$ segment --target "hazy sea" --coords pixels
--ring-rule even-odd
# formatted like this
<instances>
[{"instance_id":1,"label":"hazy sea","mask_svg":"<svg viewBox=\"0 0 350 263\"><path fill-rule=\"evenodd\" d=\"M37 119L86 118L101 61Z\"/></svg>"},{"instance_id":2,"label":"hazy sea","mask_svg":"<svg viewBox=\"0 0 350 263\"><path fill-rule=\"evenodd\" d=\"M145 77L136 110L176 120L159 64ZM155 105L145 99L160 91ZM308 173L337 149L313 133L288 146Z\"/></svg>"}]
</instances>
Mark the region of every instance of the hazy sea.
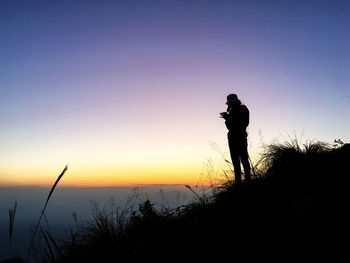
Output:
<instances>
[{"instance_id":1,"label":"hazy sea","mask_svg":"<svg viewBox=\"0 0 350 263\"><path fill-rule=\"evenodd\" d=\"M134 195L136 188L141 200L151 199L158 208L164 206L172 208L189 203L193 198L193 194L182 185L141 185L138 186L98 187L58 187L53 194L46 210L46 216L47 222L43 219L41 224L45 229L49 229L51 234L56 238L62 239L68 236L69 232L70 226L74 227L73 211L77 214L79 220L87 220L91 215L91 204L96 203L101 209L113 197L115 207L123 207L128 198ZM24 257L27 251L31 236L34 226L37 221L50 189L49 187L0 187L0 262L8 257L9 241L9 219L8 210L13 207L16 200L18 204L14 227L12 249L12 256L19 256Z\"/></svg>"}]
</instances>

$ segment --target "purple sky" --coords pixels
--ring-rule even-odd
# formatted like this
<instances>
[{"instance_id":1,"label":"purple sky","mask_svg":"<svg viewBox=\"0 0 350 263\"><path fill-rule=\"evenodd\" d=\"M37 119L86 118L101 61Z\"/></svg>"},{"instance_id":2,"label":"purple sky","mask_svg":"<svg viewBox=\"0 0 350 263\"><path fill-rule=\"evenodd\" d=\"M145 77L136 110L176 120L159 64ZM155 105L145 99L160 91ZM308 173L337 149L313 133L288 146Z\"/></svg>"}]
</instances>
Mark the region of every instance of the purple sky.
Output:
<instances>
[{"instance_id":1,"label":"purple sky","mask_svg":"<svg viewBox=\"0 0 350 263\"><path fill-rule=\"evenodd\" d=\"M301 136L305 139L331 142L337 138L349 142L350 90L350 1L185 1L34 1L1 1L0 6L0 184L48 184L68 162L71 173L65 184L177 183L194 182L200 176L204 160L216 157L208 142L215 141L223 151L227 151L225 125L217 114L225 109L226 94L236 93L251 111L251 123L249 129L250 151L255 154L261 145L259 131L266 143L282 136Z\"/></svg>"}]
</instances>

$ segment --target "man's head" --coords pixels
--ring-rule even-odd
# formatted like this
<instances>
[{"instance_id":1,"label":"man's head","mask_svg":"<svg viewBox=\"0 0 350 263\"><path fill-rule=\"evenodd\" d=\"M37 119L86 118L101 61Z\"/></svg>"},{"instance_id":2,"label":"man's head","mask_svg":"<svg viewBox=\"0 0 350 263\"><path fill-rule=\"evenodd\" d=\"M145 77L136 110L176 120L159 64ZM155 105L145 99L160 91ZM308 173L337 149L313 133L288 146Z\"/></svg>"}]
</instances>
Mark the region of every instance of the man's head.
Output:
<instances>
[{"instance_id":1,"label":"man's head","mask_svg":"<svg viewBox=\"0 0 350 263\"><path fill-rule=\"evenodd\" d=\"M238 98L236 94L230 94L227 96L227 100L226 104L230 107L230 106L232 107L233 106L240 105L241 103L241 102Z\"/></svg>"}]
</instances>

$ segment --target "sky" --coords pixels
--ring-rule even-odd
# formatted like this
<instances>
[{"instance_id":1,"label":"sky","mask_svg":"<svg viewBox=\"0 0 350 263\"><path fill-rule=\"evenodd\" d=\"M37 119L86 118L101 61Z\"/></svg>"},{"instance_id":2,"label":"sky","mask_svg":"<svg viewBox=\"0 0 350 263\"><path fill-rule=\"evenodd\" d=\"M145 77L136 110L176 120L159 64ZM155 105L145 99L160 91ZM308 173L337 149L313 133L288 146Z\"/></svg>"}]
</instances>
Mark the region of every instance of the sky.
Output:
<instances>
[{"instance_id":1,"label":"sky","mask_svg":"<svg viewBox=\"0 0 350 263\"><path fill-rule=\"evenodd\" d=\"M166 183L171 184L197 183L208 167L208 159L218 168L224 163L214 144L227 154L226 128L218 113L226 110L226 95L235 92L250 111L249 152L255 156L263 144L295 136L302 140L319 140L332 143L337 138L349 143L350 89L350 1L190 1L26 1L2 0L0 7L0 185L51 185L65 165L70 166L60 185L93 186Z\"/></svg>"}]
</instances>

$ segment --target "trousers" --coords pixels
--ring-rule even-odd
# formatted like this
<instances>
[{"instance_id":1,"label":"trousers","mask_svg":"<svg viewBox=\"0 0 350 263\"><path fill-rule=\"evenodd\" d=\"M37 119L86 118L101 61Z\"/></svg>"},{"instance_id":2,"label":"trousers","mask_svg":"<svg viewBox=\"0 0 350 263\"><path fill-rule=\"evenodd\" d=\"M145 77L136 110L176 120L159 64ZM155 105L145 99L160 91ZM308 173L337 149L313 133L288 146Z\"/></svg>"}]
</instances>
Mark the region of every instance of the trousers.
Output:
<instances>
[{"instance_id":1,"label":"trousers","mask_svg":"<svg viewBox=\"0 0 350 263\"><path fill-rule=\"evenodd\" d=\"M248 147L247 138L246 136L237 136L239 137L228 136L228 141L232 163L234 167L234 173L236 182L241 182L242 178L240 177L242 176L241 169L241 162L244 169L245 181L250 181L251 180L251 176L249 158L247 147Z\"/></svg>"}]
</instances>

